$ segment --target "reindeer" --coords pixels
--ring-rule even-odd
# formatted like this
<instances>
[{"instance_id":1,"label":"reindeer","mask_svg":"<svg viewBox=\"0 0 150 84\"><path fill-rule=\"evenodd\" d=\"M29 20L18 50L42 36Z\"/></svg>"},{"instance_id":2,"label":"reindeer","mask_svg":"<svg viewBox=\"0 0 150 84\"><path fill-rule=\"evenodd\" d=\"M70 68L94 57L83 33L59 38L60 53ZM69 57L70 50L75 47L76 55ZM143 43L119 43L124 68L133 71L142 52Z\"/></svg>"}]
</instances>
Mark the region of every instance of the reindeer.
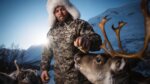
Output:
<instances>
[{"instance_id":1,"label":"reindeer","mask_svg":"<svg viewBox=\"0 0 150 84\"><path fill-rule=\"evenodd\" d=\"M28 69L24 69L20 70L18 64L17 66L16 59L14 62L17 69L17 70L11 73L12 74L7 74L0 72L0 84L42 84L41 80L39 76L37 76L37 74L36 70Z\"/></svg>"},{"instance_id":2,"label":"reindeer","mask_svg":"<svg viewBox=\"0 0 150 84\"><path fill-rule=\"evenodd\" d=\"M122 21L118 22L118 27L115 28L112 24L112 28L115 32L117 37L118 45L120 49L120 51L115 51L112 46L109 40L105 31L105 25L110 19L110 18L108 19L106 15L99 24L99 26L103 34L104 38L104 42L100 47L102 50L103 48L106 53L102 54L97 54L83 53L79 53L75 55L74 59L75 63L75 67L90 81L94 84L150 84L150 80L142 81L136 81L133 79L132 78L128 70L128 66L127 59L142 59L148 47L148 46L150 39L150 15L148 9L148 1L150 0L142 0L141 4L141 8L144 16L145 24L145 34L144 45L142 49L140 51L133 54L128 54L123 50L120 39L120 31L121 29L126 23ZM83 49L82 51L84 51Z\"/></svg>"}]
</instances>

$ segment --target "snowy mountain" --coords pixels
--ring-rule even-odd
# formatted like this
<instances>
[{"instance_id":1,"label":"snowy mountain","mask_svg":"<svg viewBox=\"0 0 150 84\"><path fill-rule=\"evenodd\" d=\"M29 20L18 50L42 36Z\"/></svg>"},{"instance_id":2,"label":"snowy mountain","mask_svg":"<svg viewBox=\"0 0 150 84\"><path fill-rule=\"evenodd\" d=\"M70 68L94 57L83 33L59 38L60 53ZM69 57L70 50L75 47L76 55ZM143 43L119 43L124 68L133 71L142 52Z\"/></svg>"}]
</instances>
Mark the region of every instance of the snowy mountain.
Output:
<instances>
[{"instance_id":1,"label":"snowy mountain","mask_svg":"<svg viewBox=\"0 0 150 84\"><path fill-rule=\"evenodd\" d=\"M107 17L112 19L108 21L105 26L106 30L105 28L108 37L112 44L114 48L114 49L118 49L118 45L114 31L111 28L111 27L114 23L115 28L116 26L117 28L119 20L120 21L123 21L127 23L122 29L121 32L121 39L122 45L125 51L130 52L135 52L139 50L143 47L144 37L145 32L144 27L144 20L140 7L140 2L136 2L134 3L128 4L124 6L116 8L111 8L105 11L105 12L90 19L89 20L88 22L91 24L96 32L101 35L101 36L103 40L103 36L98 26L99 23L104 16L108 15L109 16Z\"/></svg>"},{"instance_id":2,"label":"snowy mountain","mask_svg":"<svg viewBox=\"0 0 150 84\"><path fill-rule=\"evenodd\" d=\"M40 63L43 49L43 45L39 45L37 46L32 46L27 49L25 53L24 60L25 58L24 63L33 63L38 64L39 67L40 65ZM55 63L54 62L54 61L53 59L51 64Z\"/></svg>"},{"instance_id":3,"label":"snowy mountain","mask_svg":"<svg viewBox=\"0 0 150 84\"><path fill-rule=\"evenodd\" d=\"M27 49L24 57L25 57L25 61L24 59L25 62L37 61L42 58L41 57L43 46L42 45L37 45L39 46L32 46Z\"/></svg>"}]
</instances>

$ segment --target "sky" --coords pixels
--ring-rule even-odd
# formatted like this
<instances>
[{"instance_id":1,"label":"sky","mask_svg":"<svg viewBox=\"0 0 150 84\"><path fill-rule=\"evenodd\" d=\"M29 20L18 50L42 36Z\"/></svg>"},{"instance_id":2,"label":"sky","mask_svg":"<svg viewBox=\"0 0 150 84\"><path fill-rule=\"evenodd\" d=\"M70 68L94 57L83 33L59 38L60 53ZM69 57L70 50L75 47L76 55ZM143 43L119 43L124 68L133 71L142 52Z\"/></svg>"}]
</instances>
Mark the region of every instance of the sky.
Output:
<instances>
[{"instance_id":1,"label":"sky","mask_svg":"<svg viewBox=\"0 0 150 84\"><path fill-rule=\"evenodd\" d=\"M20 46L18 47L22 49L26 49L28 48L32 45L38 45L46 43L46 36L49 29L48 24L48 14L46 8L46 6L47 0L0 0L0 45L3 44L4 44L6 48L11 48L11 45L14 44ZM80 12L81 14L81 19L83 19L87 21L91 18L102 13L108 9L118 7L131 3L131 0L70 0L76 7ZM132 2L134 1L138 1L136 0L132 0Z\"/></svg>"}]
</instances>

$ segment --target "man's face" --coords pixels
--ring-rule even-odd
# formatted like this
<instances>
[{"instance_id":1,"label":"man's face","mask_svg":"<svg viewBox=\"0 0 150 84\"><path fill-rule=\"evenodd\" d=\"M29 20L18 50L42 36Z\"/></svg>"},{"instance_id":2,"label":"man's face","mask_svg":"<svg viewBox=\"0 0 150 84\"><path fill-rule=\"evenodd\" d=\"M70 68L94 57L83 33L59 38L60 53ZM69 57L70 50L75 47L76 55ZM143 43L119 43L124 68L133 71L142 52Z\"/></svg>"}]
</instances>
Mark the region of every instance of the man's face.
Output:
<instances>
[{"instance_id":1,"label":"man's face","mask_svg":"<svg viewBox=\"0 0 150 84\"><path fill-rule=\"evenodd\" d=\"M64 6L57 6L54 11L54 14L57 20L61 22L65 21L68 16L68 13Z\"/></svg>"}]
</instances>

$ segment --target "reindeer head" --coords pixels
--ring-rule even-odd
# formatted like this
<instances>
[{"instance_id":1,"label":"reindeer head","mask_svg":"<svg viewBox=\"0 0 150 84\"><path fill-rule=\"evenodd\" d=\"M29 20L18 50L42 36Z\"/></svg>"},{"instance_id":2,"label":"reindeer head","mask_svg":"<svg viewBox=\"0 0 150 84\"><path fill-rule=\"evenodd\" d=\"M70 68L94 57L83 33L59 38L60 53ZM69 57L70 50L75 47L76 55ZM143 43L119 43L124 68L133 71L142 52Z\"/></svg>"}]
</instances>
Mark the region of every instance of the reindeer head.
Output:
<instances>
[{"instance_id":1,"label":"reindeer head","mask_svg":"<svg viewBox=\"0 0 150 84\"><path fill-rule=\"evenodd\" d=\"M79 53L75 55L75 66L81 73L87 77L87 79L93 83L97 82L95 81L103 80L104 76L105 73L101 73L105 71L101 70L105 68L107 71L106 67L107 67L104 63L106 62L104 61L108 59L104 59L106 58L100 55L92 54L79 54Z\"/></svg>"},{"instance_id":2,"label":"reindeer head","mask_svg":"<svg viewBox=\"0 0 150 84\"><path fill-rule=\"evenodd\" d=\"M4 84L42 84L41 80L39 76L37 76L37 71L36 70L28 69L19 69L19 67L16 62L16 59L15 61L15 65L17 69L17 70L8 75L3 73L0 73L0 79L3 83ZM1 78L2 77L4 78Z\"/></svg>"},{"instance_id":3,"label":"reindeer head","mask_svg":"<svg viewBox=\"0 0 150 84\"><path fill-rule=\"evenodd\" d=\"M17 79L19 84L31 84L36 83L36 84L40 82L40 78L36 75L38 73L34 70L30 69L25 69L27 70L21 70L17 77Z\"/></svg>"},{"instance_id":4,"label":"reindeer head","mask_svg":"<svg viewBox=\"0 0 150 84\"><path fill-rule=\"evenodd\" d=\"M115 57L113 58L106 54L91 54L79 53L77 54L76 54L74 59L75 61L75 66L83 75L87 77L87 79L93 83L94 84L98 84L96 83L101 84L101 83L104 84L108 84L105 82L109 82L109 80L108 80L112 73L115 75L117 75L119 73L125 73L125 69L126 63L125 59L119 57Z\"/></svg>"},{"instance_id":5,"label":"reindeer head","mask_svg":"<svg viewBox=\"0 0 150 84\"><path fill-rule=\"evenodd\" d=\"M103 54L99 54L101 55L95 54L77 54L74 59L75 59L75 66L84 76L88 78L88 80L95 84L112 84L115 80L115 84L119 84L122 82L126 84L128 84L129 83L124 81L129 79L128 78L127 74L123 71L127 71L125 69L125 67L127 64L126 59L141 59L144 55L145 51L147 50L150 39L150 16L148 10L148 1L150 0L142 0L141 7L142 10L144 15L145 21L145 36L144 45L142 49L138 52L130 54L131 53L127 53L123 50L120 39L120 31L122 27L126 24L125 22L121 21L118 23L118 27L115 28L113 24L112 27L112 28L116 34L119 48L120 48L120 51L115 51L112 46L109 40L105 31L105 25L110 19L110 18L108 19L106 15L99 24L99 26L103 34L104 38L104 43L99 47L102 49L107 53ZM120 81L119 79L120 77L121 79ZM121 75L123 74L124 76ZM119 75L119 78L118 77Z\"/></svg>"}]
</instances>

